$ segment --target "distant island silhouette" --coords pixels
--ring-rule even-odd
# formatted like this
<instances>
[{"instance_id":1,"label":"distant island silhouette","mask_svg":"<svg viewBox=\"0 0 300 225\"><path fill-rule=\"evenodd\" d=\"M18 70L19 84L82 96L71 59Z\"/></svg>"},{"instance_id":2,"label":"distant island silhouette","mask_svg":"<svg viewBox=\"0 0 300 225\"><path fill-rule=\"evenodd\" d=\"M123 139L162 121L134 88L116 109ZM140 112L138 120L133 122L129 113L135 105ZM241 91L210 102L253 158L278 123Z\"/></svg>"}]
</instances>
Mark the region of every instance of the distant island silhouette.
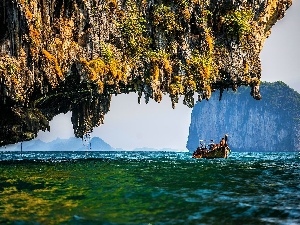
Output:
<instances>
[{"instance_id":1,"label":"distant island silhouette","mask_svg":"<svg viewBox=\"0 0 300 225\"><path fill-rule=\"evenodd\" d=\"M39 139L35 139L30 141L22 142L22 151L172 151L176 152L179 151L187 151L185 150L181 150L169 148L157 148L140 147L129 150L127 150L120 148L114 148L99 137L94 137L90 139L89 143L85 143L84 139L73 137L66 139L62 139L58 138L54 140L49 142L45 142ZM5 147L0 147L0 151L21 151L21 142L16 144L4 146Z\"/></svg>"},{"instance_id":2,"label":"distant island silhouette","mask_svg":"<svg viewBox=\"0 0 300 225\"><path fill-rule=\"evenodd\" d=\"M100 138L99 137L95 137L91 138L90 143L92 145L85 145L82 139L80 138L72 137L68 139L62 139L58 138L50 142L44 142L38 139L30 140L32 141L22 142L22 150L25 151L107 151L116 150ZM16 144L0 148L0 150L13 151L20 151L21 147L21 143Z\"/></svg>"},{"instance_id":3,"label":"distant island silhouette","mask_svg":"<svg viewBox=\"0 0 300 225\"><path fill-rule=\"evenodd\" d=\"M190 151L194 151L197 147L199 143L199 139L207 139L207 144L212 139L216 142L221 141L218 139L227 133L229 136L229 145L233 151L300 151L300 94L291 88L283 82L279 81L274 83L262 82L261 86L261 90L263 97L261 101L256 101L249 97L249 87L240 87L237 92L230 91L225 92L221 101L215 95L208 101L203 101L195 105L192 112L187 148Z\"/></svg>"}]
</instances>

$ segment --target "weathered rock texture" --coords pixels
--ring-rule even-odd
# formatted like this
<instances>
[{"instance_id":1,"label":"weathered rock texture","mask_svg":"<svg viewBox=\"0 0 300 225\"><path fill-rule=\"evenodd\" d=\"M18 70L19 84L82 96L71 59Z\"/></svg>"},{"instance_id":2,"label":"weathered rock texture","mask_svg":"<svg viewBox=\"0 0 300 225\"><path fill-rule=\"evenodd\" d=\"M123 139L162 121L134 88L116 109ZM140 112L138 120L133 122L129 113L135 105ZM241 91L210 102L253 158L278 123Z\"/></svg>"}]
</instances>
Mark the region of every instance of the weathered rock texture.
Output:
<instances>
[{"instance_id":1,"label":"weathered rock texture","mask_svg":"<svg viewBox=\"0 0 300 225\"><path fill-rule=\"evenodd\" d=\"M184 103L190 107L194 105L194 93L198 93L200 99L209 99L213 91L229 88L236 90L239 85L251 85L251 95L256 99L260 99L259 86L261 71L259 55L265 40L270 34L271 27L284 16L286 10L292 4L292 0L189 0L73 0L0 0L0 103L1 110L0 133L0 145L34 138L38 130L50 129L48 120L60 112L73 111L72 120L76 136L80 137L102 123L104 114L109 110L110 98L111 94L137 92L139 101L143 94L146 102L151 98L159 102L164 94L169 94L174 108L180 95L184 95Z\"/></svg>"},{"instance_id":2,"label":"weathered rock texture","mask_svg":"<svg viewBox=\"0 0 300 225\"><path fill-rule=\"evenodd\" d=\"M229 136L229 144L233 151L300 151L300 94L295 91L282 82L276 82L274 83L262 83L261 90L263 97L261 101L256 101L247 97L250 88L242 87L235 93L231 91L224 94L222 101L220 101L214 96L208 101L196 104L192 112L187 148L191 151L195 150L199 144L199 139L206 140L208 145L212 138L215 142L219 142L226 132Z\"/></svg>"}]
</instances>

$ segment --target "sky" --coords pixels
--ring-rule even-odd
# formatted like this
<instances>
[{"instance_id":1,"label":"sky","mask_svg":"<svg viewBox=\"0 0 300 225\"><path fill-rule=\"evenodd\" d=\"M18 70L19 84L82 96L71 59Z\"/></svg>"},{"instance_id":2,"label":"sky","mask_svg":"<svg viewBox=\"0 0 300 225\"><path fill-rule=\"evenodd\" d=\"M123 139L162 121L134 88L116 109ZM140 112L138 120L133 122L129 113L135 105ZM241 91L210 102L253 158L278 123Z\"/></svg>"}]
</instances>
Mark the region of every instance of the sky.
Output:
<instances>
[{"instance_id":1,"label":"sky","mask_svg":"<svg viewBox=\"0 0 300 225\"><path fill-rule=\"evenodd\" d=\"M152 99L147 105L142 101L138 104L138 96L134 93L130 94L124 94L112 97L110 112L104 116L104 124L94 129L92 136L98 136L113 147L127 150L131 150L135 148L145 147L158 149L169 148L180 150L186 150L186 146L191 118L192 109L182 104L182 98L173 110L172 108L170 98L165 95L161 103L157 103ZM285 17L273 26L271 35L266 41L263 49L261 53L262 69L262 80L272 82L280 80L284 82L292 88L300 93L300 0L293 0L293 5L288 10ZM40 131L37 138L47 142L57 138L66 139L74 136L71 121L71 113L57 115L50 123L51 131L47 132Z\"/></svg>"}]
</instances>

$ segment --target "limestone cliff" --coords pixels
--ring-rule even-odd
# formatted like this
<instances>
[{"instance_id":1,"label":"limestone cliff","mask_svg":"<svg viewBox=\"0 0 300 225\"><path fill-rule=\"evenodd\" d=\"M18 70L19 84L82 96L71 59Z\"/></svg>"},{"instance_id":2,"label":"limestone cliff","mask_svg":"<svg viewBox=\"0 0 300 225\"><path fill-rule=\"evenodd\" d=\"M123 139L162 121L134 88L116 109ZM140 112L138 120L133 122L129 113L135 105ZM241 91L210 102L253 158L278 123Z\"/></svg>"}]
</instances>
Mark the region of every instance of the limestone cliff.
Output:
<instances>
[{"instance_id":1,"label":"limestone cliff","mask_svg":"<svg viewBox=\"0 0 300 225\"><path fill-rule=\"evenodd\" d=\"M0 0L0 116L0 145L34 138L38 130L49 129L49 120L59 113L71 111L75 135L80 137L102 123L104 115L109 111L111 94L137 92L139 101L143 94L146 102L151 98L159 103L164 94L169 94L174 108L179 96L184 96L184 103L191 108L194 104L194 93L198 93L198 99L210 99L212 91L230 88L235 90L242 85L251 86L251 95L256 99L260 99L259 87L261 72L259 55L265 40L270 34L272 26L285 15L285 11L292 5L292 0L179 0L169 1L163 0Z\"/></svg>"},{"instance_id":2,"label":"limestone cliff","mask_svg":"<svg viewBox=\"0 0 300 225\"><path fill-rule=\"evenodd\" d=\"M282 82L276 82L274 83L262 83L261 90L263 97L261 101L255 101L251 98L247 98L249 88L242 87L235 93L231 91L224 94L222 101L220 102L214 95L211 100L196 104L192 112L187 148L191 151L195 150L199 143L199 139L207 139L209 143L212 138L216 143L227 133L229 136L229 144L234 151L300 151L300 94L295 91Z\"/></svg>"}]
</instances>

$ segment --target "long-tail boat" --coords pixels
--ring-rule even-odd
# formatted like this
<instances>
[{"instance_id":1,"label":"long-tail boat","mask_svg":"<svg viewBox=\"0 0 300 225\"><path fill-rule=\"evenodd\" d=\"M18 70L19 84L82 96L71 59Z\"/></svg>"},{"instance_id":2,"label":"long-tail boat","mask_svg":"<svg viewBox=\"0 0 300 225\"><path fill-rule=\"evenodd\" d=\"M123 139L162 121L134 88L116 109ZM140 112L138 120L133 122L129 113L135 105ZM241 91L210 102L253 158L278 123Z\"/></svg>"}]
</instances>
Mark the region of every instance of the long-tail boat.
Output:
<instances>
[{"instance_id":1,"label":"long-tail boat","mask_svg":"<svg viewBox=\"0 0 300 225\"><path fill-rule=\"evenodd\" d=\"M193 158L205 158L209 159L218 158L228 158L228 157L231 152L231 151L227 143L228 136L226 134L224 139L223 137L222 140L221 139L220 144L215 144L211 143L208 147L200 141L200 145L193 153Z\"/></svg>"}]
</instances>

